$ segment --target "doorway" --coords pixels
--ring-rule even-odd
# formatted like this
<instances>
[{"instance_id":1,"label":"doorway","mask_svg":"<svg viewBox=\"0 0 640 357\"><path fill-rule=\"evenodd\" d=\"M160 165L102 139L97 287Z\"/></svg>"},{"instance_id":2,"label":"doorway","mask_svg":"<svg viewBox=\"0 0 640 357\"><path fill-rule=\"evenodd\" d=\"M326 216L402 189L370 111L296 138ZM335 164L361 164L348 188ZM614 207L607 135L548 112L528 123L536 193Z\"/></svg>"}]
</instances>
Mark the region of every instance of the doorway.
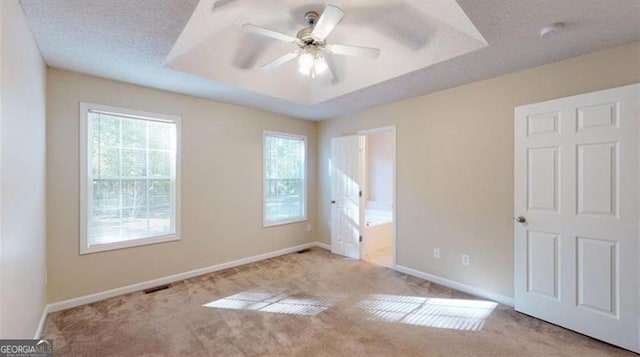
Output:
<instances>
[{"instance_id":1,"label":"doorway","mask_svg":"<svg viewBox=\"0 0 640 357\"><path fill-rule=\"evenodd\" d=\"M361 254L362 259L374 264L393 268L394 262L394 255L395 217L394 213L395 199L395 127L379 128L358 133L364 137L363 194L363 206L361 212L363 218Z\"/></svg>"},{"instance_id":2,"label":"doorway","mask_svg":"<svg viewBox=\"0 0 640 357\"><path fill-rule=\"evenodd\" d=\"M356 259L361 259L380 266L391 267L395 266L396 246L395 174L396 168L396 133L395 126L361 131L355 135L332 138L330 167L332 199L331 220L331 249L333 253Z\"/></svg>"}]
</instances>

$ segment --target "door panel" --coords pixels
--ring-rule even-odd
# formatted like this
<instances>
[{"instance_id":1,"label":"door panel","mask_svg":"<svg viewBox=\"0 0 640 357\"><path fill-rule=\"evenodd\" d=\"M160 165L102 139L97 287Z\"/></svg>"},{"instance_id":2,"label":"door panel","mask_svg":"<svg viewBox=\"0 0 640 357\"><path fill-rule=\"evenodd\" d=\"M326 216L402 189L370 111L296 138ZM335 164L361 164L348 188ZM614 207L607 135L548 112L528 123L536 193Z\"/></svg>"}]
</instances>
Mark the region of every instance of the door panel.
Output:
<instances>
[{"instance_id":1,"label":"door panel","mask_svg":"<svg viewBox=\"0 0 640 357\"><path fill-rule=\"evenodd\" d=\"M558 271L558 250L559 238L558 234L543 232L530 231L527 232L528 236L527 249L527 269L528 291L536 293L554 299L558 299L558 284L559 280Z\"/></svg>"},{"instance_id":2,"label":"door panel","mask_svg":"<svg viewBox=\"0 0 640 357\"><path fill-rule=\"evenodd\" d=\"M360 196L361 158L362 138L356 135L331 139L331 179L332 195L331 222L332 252L338 254L357 259L360 259L360 210L361 200Z\"/></svg>"},{"instance_id":3,"label":"door panel","mask_svg":"<svg viewBox=\"0 0 640 357\"><path fill-rule=\"evenodd\" d=\"M578 185L578 215L587 214L596 215L615 216L617 200L616 194L618 185L616 174L618 170L617 163L617 149L618 143L594 143L578 145L577 181Z\"/></svg>"},{"instance_id":4,"label":"door panel","mask_svg":"<svg viewBox=\"0 0 640 357\"><path fill-rule=\"evenodd\" d=\"M514 215L526 217L522 223L514 223L514 249L515 267L514 296L516 310L640 353L639 291L640 279L639 207L640 198L639 151L640 124L640 84L628 86L519 107L515 108Z\"/></svg>"},{"instance_id":5,"label":"door panel","mask_svg":"<svg viewBox=\"0 0 640 357\"><path fill-rule=\"evenodd\" d=\"M541 148L529 149L528 158L528 206L529 210L536 210L552 212L558 212L558 147L550 147L548 148Z\"/></svg>"},{"instance_id":6,"label":"door panel","mask_svg":"<svg viewBox=\"0 0 640 357\"><path fill-rule=\"evenodd\" d=\"M617 268L617 248L618 244L615 242L583 237L578 237L578 306L584 308L601 312L617 317L617 312L616 303L618 292L616 281L618 279Z\"/></svg>"},{"instance_id":7,"label":"door panel","mask_svg":"<svg viewBox=\"0 0 640 357\"><path fill-rule=\"evenodd\" d=\"M527 124L528 136L532 138L532 136L559 132L559 115L556 111L551 113L548 113L533 115L527 117Z\"/></svg>"},{"instance_id":8,"label":"door panel","mask_svg":"<svg viewBox=\"0 0 640 357\"><path fill-rule=\"evenodd\" d=\"M610 103L578 108L578 130L581 131L585 129L596 127L609 126L618 127L617 102L613 103Z\"/></svg>"}]
</instances>

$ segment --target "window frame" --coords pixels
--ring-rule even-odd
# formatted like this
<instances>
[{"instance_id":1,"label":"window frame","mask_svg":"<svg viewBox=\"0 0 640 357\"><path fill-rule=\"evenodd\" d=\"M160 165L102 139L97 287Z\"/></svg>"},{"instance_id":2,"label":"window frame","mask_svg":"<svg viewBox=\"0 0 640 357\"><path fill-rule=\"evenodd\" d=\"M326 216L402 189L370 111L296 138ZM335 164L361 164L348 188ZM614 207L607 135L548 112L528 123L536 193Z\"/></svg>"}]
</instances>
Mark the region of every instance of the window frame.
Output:
<instances>
[{"instance_id":1,"label":"window frame","mask_svg":"<svg viewBox=\"0 0 640 357\"><path fill-rule=\"evenodd\" d=\"M307 222L308 218L308 159L309 155L308 150L308 143L307 136L302 134L297 134L268 130L263 130L262 151L262 159L263 163L262 168L262 184L263 200L262 204L263 228L266 228L296 223ZM266 215L266 195L265 184L267 179L266 174L267 170L265 165L267 164L265 146L267 136L289 139L302 140L304 144L304 166L303 213L302 217L272 221L268 221Z\"/></svg>"},{"instance_id":2,"label":"window frame","mask_svg":"<svg viewBox=\"0 0 640 357\"><path fill-rule=\"evenodd\" d=\"M79 132L80 190L79 210L80 214L80 244L79 251L80 255L148 245L166 242L177 241L181 239L181 123L181 117L162 114L83 102L80 102L79 109L80 128ZM175 233L139 238L118 242L89 245L88 235L89 211L93 198L88 192L89 184L90 156L88 152L89 128L89 115L92 111L124 117L170 123L174 123L176 128L175 191L173 214L175 222Z\"/></svg>"}]
</instances>

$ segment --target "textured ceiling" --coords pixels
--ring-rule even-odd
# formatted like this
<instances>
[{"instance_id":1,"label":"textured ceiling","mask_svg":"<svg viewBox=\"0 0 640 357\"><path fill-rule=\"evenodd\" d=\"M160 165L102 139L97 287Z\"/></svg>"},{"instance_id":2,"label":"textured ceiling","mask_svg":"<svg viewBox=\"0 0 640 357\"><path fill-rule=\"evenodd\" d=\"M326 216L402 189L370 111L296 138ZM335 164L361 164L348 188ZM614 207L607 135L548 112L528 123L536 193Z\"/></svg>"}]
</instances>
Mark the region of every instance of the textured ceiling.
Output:
<instances>
[{"instance_id":1,"label":"textured ceiling","mask_svg":"<svg viewBox=\"0 0 640 357\"><path fill-rule=\"evenodd\" d=\"M345 94L310 106L244 89L239 86L174 70L163 66L198 5L198 0L20 0L45 61L50 66L166 90L253 107L301 118L320 119L335 117L385 103L424 94L490 77L640 40L640 0L457 0L459 5L490 46ZM430 27L419 28L405 15L402 22L390 16L379 19L380 11L347 11L345 23L350 15L365 26L378 26L401 45L414 46L431 37ZM206 2L213 12L229 11L240 3L260 6L261 2L254 0L219 0ZM543 26L558 21L567 23L565 30L542 40L537 34ZM288 1L290 26L294 26L305 11L298 1ZM245 69L259 71L258 57L236 52L236 60L244 63ZM265 19L282 17L282 8L261 8ZM364 2L357 0L339 2L346 8L358 8ZM345 44L372 45L349 40L348 34L343 34ZM383 8L392 1L367 1ZM413 6L436 0L409 1ZM333 2L317 0L316 8ZM259 47L256 51L270 51Z\"/></svg>"}]
</instances>

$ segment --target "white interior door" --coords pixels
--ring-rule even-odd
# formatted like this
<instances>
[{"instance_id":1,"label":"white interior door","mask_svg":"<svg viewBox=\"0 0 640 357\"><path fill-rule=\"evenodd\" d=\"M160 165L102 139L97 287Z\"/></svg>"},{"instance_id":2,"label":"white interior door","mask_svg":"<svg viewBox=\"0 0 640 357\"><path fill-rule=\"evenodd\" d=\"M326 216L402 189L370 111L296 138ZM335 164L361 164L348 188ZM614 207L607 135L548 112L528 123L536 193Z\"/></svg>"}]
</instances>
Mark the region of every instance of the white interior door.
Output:
<instances>
[{"instance_id":1,"label":"white interior door","mask_svg":"<svg viewBox=\"0 0 640 357\"><path fill-rule=\"evenodd\" d=\"M361 199L361 170L363 162L362 155L363 138L357 135L335 138L331 139L331 184L332 198L331 221L331 248L333 253L353 258L360 259L361 223L360 215Z\"/></svg>"},{"instance_id":2,"label":"white interior door","mask_svg":"<svg viewBox=\"0 0 640 357\"><path fill-rule=\"evenodd\" d=\"M519 107L515 108L515 292L515 309L519 311L636 352L640 352L639 265L639 160L640 84L633 85Z\"/></svg>"}]
</instances>

